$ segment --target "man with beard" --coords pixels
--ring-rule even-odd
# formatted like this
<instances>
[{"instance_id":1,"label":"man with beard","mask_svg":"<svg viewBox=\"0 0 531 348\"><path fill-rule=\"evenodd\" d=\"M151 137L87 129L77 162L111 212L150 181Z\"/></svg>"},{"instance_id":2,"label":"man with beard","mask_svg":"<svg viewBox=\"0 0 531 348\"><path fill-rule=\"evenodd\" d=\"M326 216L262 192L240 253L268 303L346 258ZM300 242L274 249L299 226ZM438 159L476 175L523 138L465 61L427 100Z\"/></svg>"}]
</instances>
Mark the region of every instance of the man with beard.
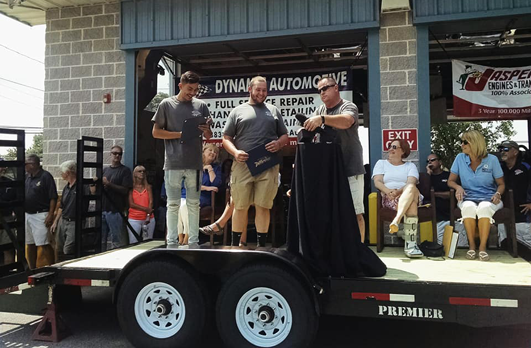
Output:
<instances>
[{"instance_id":1,"label":"man with beard","mask_svg":"<svg viewBox=\"0 0 531 348\"><path fill-rule=\"evenodd\" d=\"M165 185L167 196L167 248L178 248L178 226L182 181L186 189L186 202L189 216L189 248L199 248L199 203L201 182L199 176L203 168L202 157L202 137L181 143L181 139L184 121L190 118L203 116L208 119L210 114L206 103L196 98L199 88L200 76L190 70L181 75L179 86L180 90L178 94L162 101L152 119L154 124L152 132L153 138L164 139L165 147L165 160L164 164L165 178ZM207 124L197 126L208 140L212 135L208 121Z\"/></svg>"},{"instance_id":2,"label":"man with beard","mask_svg":"<svg viewBox=\"0 0 531 348\"><path fill-rule=\"evenodd\" d=\"M497 149L500 151L501 164L507 189L513 189L514 210L517 236L517 240L531 248L531 225L530 223L531 195L530 185L531 181L531 168L530 164L523 162L520 155L519 146L516 142L507 140L502 142ZM505 226L499 225L499 239L501 243L506 237Z\"/></svg>"},{"instance_id":3,"label":"man with beard","mask_svg":"<svg viewBox=\"0 0 531 348\"><path fill-rule=\"evenodd\" d=\"M248 89L250 95L248 102L233 109L228 118L224 129L223 146L235 159L231 169L231 193L235 207L232 224L232 246L246 245L246 237L248 210L251 204L254 204L256 211L255 221L258 246L265 246L270 219L270 212L278 187L279 164L253 177L245 163L249 157L247 151L264 144L267 150L272 153L276 153L288 143L287 129L278 108L265 102L267 95L267 83L265 77L257 76L251 79Z\"/></svg>"},{"instance_id":4,"label":"man with beard","mask_svg":"<svg viewBox=\"0 0 531 348\"><path fill-rule=\"evenodd\" d=\"M313 131L317 128L326 125L336 129L341 145L345 170L348 177L349 185L360 232L362 244L365 240L365 223L363 215L365 211L363 202L364 184L364 178L365 170L363 164L363 152L358 133L358 107L353 103L341 98L338 85L334 78L330 77L323 77L318 83L318 90L320 97L324 104L317 108L313 116L308 119L304 124L304 128L309 131Z\"/></svg>"}]
</instances>

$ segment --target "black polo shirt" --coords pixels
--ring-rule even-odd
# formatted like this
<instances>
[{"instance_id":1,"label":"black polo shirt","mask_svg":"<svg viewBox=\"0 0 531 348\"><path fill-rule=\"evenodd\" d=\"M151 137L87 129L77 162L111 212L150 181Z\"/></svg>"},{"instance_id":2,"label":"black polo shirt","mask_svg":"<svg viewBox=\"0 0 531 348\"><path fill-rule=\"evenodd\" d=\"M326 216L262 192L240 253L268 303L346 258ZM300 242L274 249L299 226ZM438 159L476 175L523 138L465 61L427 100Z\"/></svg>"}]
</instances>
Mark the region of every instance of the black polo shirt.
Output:
<instances>
[{"instance_id":1,"label":"black polo shirt","mask_svg":"<svg viewBox=\"0 0 531 348\"><path fill-rule=\"evenodd\" d=\"M133 185L133 182L131 170L127 167L121 164L116 167L108 167L104 168L103 173L103 177L106 177L111 183L131 189ZM123 195L116 191L111 189L107 189L106 191L112 201L115 205L114 206L104 194L103 196L102 207L102 211L113 212L124 212L128 205L128 194Z\"/></svg>"},{"instance_id":2,"label":"black polo shirt","mask_svg":"<svg viewBox=\"0 0 531 348\"><path fill-rule=\"evenodd\" d=\"M531 174L531 166L524 162L516 161L514 168L509 169L503 161L501 165L504 174L506 189L512 189L513 191L514 204L515 220L517 222L527 222L527 215L520 213L521 209L520 205L531 202L528 198L528 193L530 192Z\"/></svg>"},{"instance_id":3,"label":"black polo shirt","mask_svg":"<svg viewBox=\"0 0 531 348\"><path fill-rule=\"evenodd\" d=\"M63 189L61 199L62 218L75 219L76 213L76 182L71 187L68 182Z\"/></svg>"},{"instance_id":4,"label":"black polo shirt","mask_svg":"<svg viewBox=\"0 0 531 348\"><path fill-rule=\"evenodd\" d=\"M33 176L26 174L25 185L25 209L26 213L33 214L40 212L49 211L50 205L50 201L58 198L58 196L55 182L51 174L47 171L42 169Z\"/></svg>"},{"instance_id":5,"label":"black polo shirt","mask_svg":"<svg viewBox=\"0 0 531 348\"><path fill-rule=\"evenodd\" d=\"M435 192L447 192L450 190L447 183L449 178L450 172L446 171L443 171L439 174L434 174L430 175L431 187L433 187ZM437 221L446 221L450 220L450 206L449 199L442 198L440 197L436 197L436 215Z\"/></svg>"}]
</instances>

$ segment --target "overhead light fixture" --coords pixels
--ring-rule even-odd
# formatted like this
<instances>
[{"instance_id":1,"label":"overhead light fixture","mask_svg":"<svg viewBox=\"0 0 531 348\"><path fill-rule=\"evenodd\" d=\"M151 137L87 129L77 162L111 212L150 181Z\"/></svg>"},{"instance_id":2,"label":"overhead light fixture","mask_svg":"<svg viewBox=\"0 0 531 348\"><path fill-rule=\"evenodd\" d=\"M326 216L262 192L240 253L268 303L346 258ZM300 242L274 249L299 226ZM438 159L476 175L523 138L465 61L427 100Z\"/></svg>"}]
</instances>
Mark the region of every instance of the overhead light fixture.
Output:
<instances>
[{"instance_id":1,"label":"overhead light fixture","mask_svg":"<svg viewBox=\"0 0 531 348\"><path fill-rule=\"evenodd\" d=\"M410 0L382 0L381 5L381 12L383 13L396 12L403 11L407 11L411 10Z\"/></svg>"},{"instance_id":2,"label":"overhead light fixture","mask_svg":"<svg viewBox=\"0 0 531 348\"><path fill-rule=\"evenodd\" d=\"M22 5L20 4L24 1L22 0L8 0L8 5L10 9L12 9L16 6Z\"/></svg>"}]
</instances>

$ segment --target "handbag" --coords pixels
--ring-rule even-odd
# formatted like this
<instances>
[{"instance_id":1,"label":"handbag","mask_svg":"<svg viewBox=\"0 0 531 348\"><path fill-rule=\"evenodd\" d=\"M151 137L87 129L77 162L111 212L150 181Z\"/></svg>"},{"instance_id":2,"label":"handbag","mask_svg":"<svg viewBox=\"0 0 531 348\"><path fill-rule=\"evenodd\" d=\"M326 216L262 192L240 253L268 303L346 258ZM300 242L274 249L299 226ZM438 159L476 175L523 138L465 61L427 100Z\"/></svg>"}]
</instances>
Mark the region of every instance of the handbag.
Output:
<instances>
[{"instance_id":1,"label":"handbag","mask_svg":"<svg viewBox=\"0 0 531 348\"><path fill-rule=\"evenodd\" d=\"M435 242L432 242L425 240L419 246L420 249L426 257L439 257L444 256L444 250L443 246Z\"/></svg>"}]
</instances>

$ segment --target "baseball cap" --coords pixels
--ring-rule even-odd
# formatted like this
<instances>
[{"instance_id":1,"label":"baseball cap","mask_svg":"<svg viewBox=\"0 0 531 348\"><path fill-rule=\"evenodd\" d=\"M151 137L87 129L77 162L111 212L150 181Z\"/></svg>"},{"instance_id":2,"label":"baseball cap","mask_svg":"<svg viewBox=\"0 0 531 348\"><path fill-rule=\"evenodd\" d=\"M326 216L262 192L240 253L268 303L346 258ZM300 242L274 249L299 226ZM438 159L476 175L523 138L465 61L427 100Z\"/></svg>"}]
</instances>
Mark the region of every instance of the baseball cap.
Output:
<instances>
[{"instance_id":1,"label":"baseball cap","mask_svg":"<svg viewBox=\"0 0 531 348\"><path fill-rule=\"evenodd\" d=\"M510 140L505 140L498 146L501 147L510 147L514 148L518 150L519 149L519 145L515 142Z\"/></svg>"}]
</instances>

